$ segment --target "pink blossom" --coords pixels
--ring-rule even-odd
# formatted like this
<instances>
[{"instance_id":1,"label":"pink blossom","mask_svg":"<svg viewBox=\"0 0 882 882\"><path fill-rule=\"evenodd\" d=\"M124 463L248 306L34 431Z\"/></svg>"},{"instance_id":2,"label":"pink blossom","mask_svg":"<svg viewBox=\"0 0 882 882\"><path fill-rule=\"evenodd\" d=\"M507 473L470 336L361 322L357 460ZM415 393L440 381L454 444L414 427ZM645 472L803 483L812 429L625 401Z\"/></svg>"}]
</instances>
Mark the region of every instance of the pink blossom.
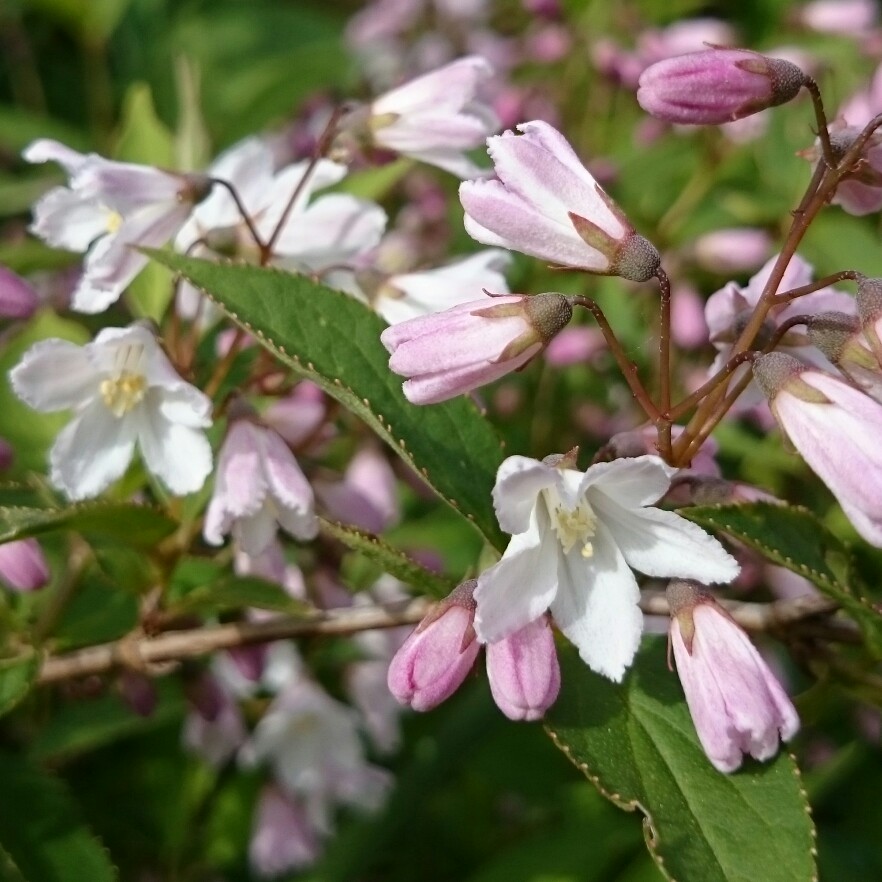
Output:
<instances>
[{"instance_id":1,"label":"pink blossom","mask_svg":"<svg viewBox=\"0 0 882 882\"><path fill-rule=\"evenodd\" d=\"M389 366L392 371L410 378L403 385L404 395L414 404L436 403L475 389L523 366L568 322L572 314L572 308L566 298L559 294L543 294L530 297L511 295L463 304L433 315L415 318L387 328L381 335L381 341L391 354Z\"/></svg>"},{"instance_id":2,"label":"pink blossom","mask_svg":"<svg viewBox=\"0 0 882 882\"><path fill-rule=\"evenodd\" d=\"M34 142L24 151L23 158L32 163L58 162L70 176L69 186L53 188L36 203L31 230L51 245L77 252L87 252L84 273L73 296L73 309L89 313L101 312L118 299L124 289L147 264L148 258L131 245L160 247L170 241L184 224L196 203L208 194L211 184L206 176L177 174L148 166L110 161L94 154L82 155L57 142L43 139Z\"/></svg>"},{"instance_id":3,"label":"pink blossom","mask_svg":"<svg viewBox=\"0 0 882 882\"><path fill-rule=\"evenodd\" d=\"M636 281L645 281L655 273L660 261L657 251L647 240L636 234L627 219L582 164L564 137L546 122L533 121L517 126L522 135L509 131L488 140L488 149L494 163L495 179L464 182L460 187L460 198L466 213L465 224L467 232L479 242L518 251L557 264L605 275L616 275Z\"/></svg>"},{"instance_id":4,"label":"pink blossom","mask_svg":"<svg viewBox=\"0 0 882 882\"><path fill-rule=\"evenodd\" d=\"M882 548L882 446L878 443L882 435L882 405L858 389L833 376L810 367L783 353L774 352L759 357L753 364L754 375L769 400L773 412L782 429L811 468L827 485L858 532L871 544Z\"/></svg>"},{"instance_id":5,"label":"pink blossom","mask_svg":"<svg viewBox=\"0 0 882 882\"><path fill-rule=\"evenodd\" d=\"M744 632L695 582L674 581L667 590L672 615L670 637L679 676L699 739L711 763L721 772L734 772L741 764L743 754L749 754L759 760L767 760L777 752L779 739L789 741L799 729L798 716L790 700Z\"/></svg>"},{"instance_id":6,"label":"pink blossom","mask_svg":"<svg viewBox=\"0 0 882 882\"><path fill-rule=\"evenodd\" d=\"M462 584L427 616L407 639L392 659L388 672L388 688L399 702L419 711L430 710L449 698L460 686L473 666L480 648L473 627L475 605L473 597L475 582L471 580Z\"/></svg>"},{"instance_id":7,"label":"pink blossom","mask_svg":"<svg viewBox=\"0 0 882 882\"><path fill-rule=\"evenodd\" d=\"M778 258L774 256L742 287L734 282L729 282L709 298L705 306L705 316L710 333L710 339L719 353L708 371L709 376L721 369L727 362L732 344L741 332L763 293ZM833 288L825 288L789 302L772 306L759 337L760 341L768 340L780 324L796 315L821 313L832 311L855 314L855 301L851 295ZM792 354L821 367L830 367L830 363L820 350L812 345L807 334L793 329L786 334L779 344L779 350ZM807 285L813 279L813 267L798 255L793 255L775 292L780 293ZM743 413L760 405L767 417L762 394L752 383L740 397L733 412ZM742 367L733 376L738 379L745 374L748 368Z\"/></svg>"},{"instance_id":8,"label":"pink blossom","mask_svg":"<svg viewBox=\"0 0 882 882\"><path fill-rule=\"evenodd\" d=\"M800 68L786 60L767 57L751 51L738 49L711 49L665 59L647 68L640 76L637 99L643 109L655 116L672 123L702 125L727 123L794 99L807 77Z\"/></svg>"},{"instance_id":9,"label":"pink blossom","mask_svg":"<svg viewBox=\"0 0 882 882\"><path fill-rule=\"evenodd\" d=\"M489 106L476 98L480 85L492 75L492 69L485 59L473 55L459 59L414 79L376 98L370 107L367 125L376 146L412 157L465 178L473 177L482 172L464 153L477 146L499 125Z\"/></svg>"},{"instance_id":10,"label":"pink blossom","mask_svg":"<svg viewBox=\"0 0 882 882\"><path fill-rule=\"evenodd\" d=\"M318 526L314 510L313 492L292 453L277 433L246 418L232 421L219 455L215 488L206 513L203 534L207 542L217 545L222 543L224 535L231 532L247 553L257 555L272 542L278 525L295 538L308 541L316 536Z\"/></svg>"},{"instance_id":11,"label":"pink blossom","mask_svg":"<svg viewBox=\"0 0 882 882\"><path fill-rule=\"evenodd\" d=\"M342 481L317 481L315 485L317 495L331 517L343 523L350 524L373 533L381 532L395 523L399 516L395 477L387 458L377 448L367 447L355 453L347 468Z\"/></svg>"},{"instance_id":12,"label":"pink blossom","mask_svg":"<svg viewBox=\"0 0 882 882\"><path fill-rule=\"evenodd\" d=\"M539 720L557 698L560 686L560 671L552 628L547 616L543 616L497 642L486 645L487 674L494 701L507 717L513 720Z\"/></svg>"},{"instance_id":13,"label":"pink blossom","mask_svg":"<svg viewBox=\"0 0 882 882\"><path fill-rule=\"evenodd\" d=\"M13 590L19 592L27 592L40 589L48 583L50 576L48 564L41 548L33 537L0 544L0 580Z\"/></svg>"}]
</instances>

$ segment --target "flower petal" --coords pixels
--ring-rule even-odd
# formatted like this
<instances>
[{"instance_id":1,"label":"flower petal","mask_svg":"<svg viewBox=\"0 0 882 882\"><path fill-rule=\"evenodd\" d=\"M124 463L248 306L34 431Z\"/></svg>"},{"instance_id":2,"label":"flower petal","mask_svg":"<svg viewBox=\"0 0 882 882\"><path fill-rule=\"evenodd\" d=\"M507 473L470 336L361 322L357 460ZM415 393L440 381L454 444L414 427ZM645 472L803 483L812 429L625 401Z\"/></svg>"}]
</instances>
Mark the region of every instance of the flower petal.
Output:
<instances>
[{"instance_id":1,"label":"flower petal","mask_svg":"<svg viewBox=\"0 0 882 882\"><path fill-rule=\"evenodd\" d=\"M132 457L135 438L135 426L132 419L116 419L99 398L92 402L60 432L50 454L51 481L71 499L78 500L96 496L124 473Z\"/></svg>"},{"instance_id":2,"label":"flower petal","mask_svg":"<svg viewBox=\"0 0 882 882\"><path fill-rule=\"evenodd\" d=\"M499 467L493 493L494 508L501 528L506 532L512 534L524 533L530 527L539 496L542 490L560 483L560 478L558 470L538 460L522 456L510 456Z\"/></svg>"},{"instance_id":3,"label":"flower petal","mask_svg":"<svg viewBox=\"0 0 882 882\"><path fill-rule=\"evenodd\" d=\"M99 378L84 347L56 338L39 341L28 349L19 363L10 373L10 381L16 394L31 407L37 410L47 412L79 407L97 395Z\"/></svg>"},{"instance_id":4,"label":"flower petal","mask_svg":"<svg viewBox=\"0 0 882 882\"><path fill-rule=\"evenodd\" d=\"M159 477L174 495L184 495L200 490L212 469L212 456L211 447L204 433L186 426L169 422L158 411L143 407L137 410L138 444L147 468Z\"/></svg>"},{"instance_id":5,"label":"flower petal","mask_svg":"<svg viewBox=\"0 0 882 882\"><path fill-rule=\"evenodd\" d=\"M588 495L593 507L610 532L629 565L649 576L690 578L706 583L729 582L738 575L740 568L735 559L725 551L719 541L694 524L672 512L654 508L627 509L619 505L604 494L596 493Z\"/></svg>"},{"instance_id":6,"label":"flower petal","mask_svg":"<svg viewBox=\"0 0 882 882\"><path fill-rule=\"evenodd\" d=\"M654 504L669 490L672 475L676 474L677 469L667 465L659 456L647 455L641 457L616 459L610 462L597 463L588 469L582 482L581 493L591 489L591 499L599 491L619 505L629 509Z\"/></svg>"},{"instance_id":7,"label":"flower petal","mask_svg":"<svg viewBox=\"0 0 882 882\"><path fill-rule=\"evenodd\" d=\"M552 601L558 589L558 543L552 532L544 506L537 506L532 513L529 528L513 537L499 562L481 574L474 595L477 606L475 617L475 629L481 642L494 642L506 637L540 617Z\"/></svg>"},{"instance_id":8,"label":"flower petal","mask_svg":"<svg viewBox=\"0 0 882 882\"><path fill-rule=\"evenodd\" d=\"M577 549L563 556L559 590L551 605L551 613L559 628L577 648L582 659L595 671L616 682L621 681L636 652L643 628L643 617L639 607L640 592L635 578L613 538L603 524L599 522L593 543L593 555L587 559Z\"/></svg>"}]
</instances>

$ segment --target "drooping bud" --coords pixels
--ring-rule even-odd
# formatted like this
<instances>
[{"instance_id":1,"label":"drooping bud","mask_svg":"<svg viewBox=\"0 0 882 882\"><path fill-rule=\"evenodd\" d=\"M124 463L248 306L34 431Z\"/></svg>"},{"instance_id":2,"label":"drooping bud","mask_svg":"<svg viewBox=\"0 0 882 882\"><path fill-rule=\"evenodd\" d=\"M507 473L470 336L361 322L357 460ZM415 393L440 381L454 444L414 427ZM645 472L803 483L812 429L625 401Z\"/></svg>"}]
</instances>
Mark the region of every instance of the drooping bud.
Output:
<instances>
[{"instance_id":1,"label":"drooping bud","mask_svg":"<svg viewBox=\"0 0 882 882\"><path fill-rule=\"evenodd\" d=\"M531 296L512 295L462 304L442 312L405 321L386 329L379 339L391 354L389 366L392 371L409 378L403 385L404 395L414 404L436 403L473 390L525 365L572 317L572 305L563 294L549 293Z\"/></svg>"},{"instance_id":2,"label":"drooping bud","mask_svg":"<svg viewBox=\"0 0 882 882\"><path fill-rule=\"evenodd\" d=\"M647 68L640 77L637 98L642 108L652 115L672 123L700 125L728 123L793 99L807 80L806 74L796 65L783 59L771 58L748 50L712 48L663 60Z\"/></svg>"},{"instance_id":3,"label":"drooping bud","mask_svg":"<svg viewBox=\"0 0 882 882\"><path fill-rule=\"evenodd\" d=\"M430 710L449 698L460 686L471 669L480 649L473 626L475 610L474 591L476 580L468 580L459 586L426 616L393 657L388 670L388 687L399 702L419 711Z\"/></svg>"},{"instance_id":4,"label":"drooping bud","mask_svg":"<svg viewBox=\"0 0 882 882\"><path fill-rule=\"evenodd\" d=\"M460 186L460 198L466 213L465 224L467 232L479 242L511 249L557 264L603 275L618 275L633 281L645 281L654 275L660 263L658 252L647 240L638 235L623 212L598 184L561 133L543 121L532 121L518 126L521 136L511 131L487 140L497 178L467 182Z\"/></svg>"},{"instance_id":5,"label":"drooping bud","mask_svg":"<svg viewBox=\"0 0 882 882\"><path fill-rule=\"evenodd\" d=\"M809 367L782 353L771 353L756 359L754 373L760 386L769 398L771 408L782 429L808 464L830 489L857 530L867 541L878 547L882 546L882 448L872 440L882 437L882 405L861 389L825 372Z\"/></svg>"},{"instance_id":6,"label":"drooping bud","mask_svg":"<svg viewBox=\"0 0 882 882\"><path fill-rule=\"evenodd\" d=\"M486 646L488 680L495 703L506 716L513 720L539 720L558 697L560 686L560 671L553 633L547 615L543 616L505 638Z\"/></svg>"},{"instance_id":7,"label":"drooping bud","mask_svg":"<svg viewBox=\"0 0 882 882\"><path fill-rule=\"evenodd\" d=\"M675 580L668 585L667 593L671 614L670 639L679 675L700 742L712 764L721 772L732 772L741 765L743 754L748 753L759 760L768 760L777 751L779 738L787 742L799 730L798 716L790 700L744 632L698 582Z\"/></svg>"}]
</instances>

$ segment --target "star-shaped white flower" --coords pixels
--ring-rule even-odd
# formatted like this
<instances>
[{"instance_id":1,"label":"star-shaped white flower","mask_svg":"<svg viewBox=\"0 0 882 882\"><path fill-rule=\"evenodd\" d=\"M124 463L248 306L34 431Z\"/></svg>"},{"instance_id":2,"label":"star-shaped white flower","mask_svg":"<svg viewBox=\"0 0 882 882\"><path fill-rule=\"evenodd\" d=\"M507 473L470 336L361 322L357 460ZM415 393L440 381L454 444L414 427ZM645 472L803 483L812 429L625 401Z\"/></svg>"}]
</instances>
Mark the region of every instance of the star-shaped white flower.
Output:
<instances>
[{"instance_id":1,"label":"star-shaped white flower","mask_svg":"<svg viewBox=\"0 0 882 882\"><path fill-rule=\"evenodd\" d=\"M212 468L212 451L203 430L211 425L211 400L200 391L182 379L175 371L150 329L137 323L127 328L104 328L91 343L82 346L60 339L47 339L32 346L9 375L14 392L34 409L45 412L72 409L76 415L58 436L50 454L52 482L74 500L97 496L126 471L137 443L147 468L159 477L173 494L184 495L200 489Z\"/></svg>"},{"instance_id":2,"label":"star-shaped white flower","mask_svg":"<svg viewBox=\"0 0 882 882\"><path fill-rule=\"evenodd\" d=\"M475 628L481 642L495 642L521 628L549 609L558 627L576 645L583 660L596 671L618 682L634 657L642 630L639 589L631 567L649 576L693 578L706 583L731 581L739 572L738 564L711 535L673 512L651 507L666 493L675 470L653 455L596 464L583 473L574 469L568 456L555 465L516 455L501 463L493 493L498 522L513 537L501 560L481 575L474 595L477 605Z\"/></svg>"}]
</instances>

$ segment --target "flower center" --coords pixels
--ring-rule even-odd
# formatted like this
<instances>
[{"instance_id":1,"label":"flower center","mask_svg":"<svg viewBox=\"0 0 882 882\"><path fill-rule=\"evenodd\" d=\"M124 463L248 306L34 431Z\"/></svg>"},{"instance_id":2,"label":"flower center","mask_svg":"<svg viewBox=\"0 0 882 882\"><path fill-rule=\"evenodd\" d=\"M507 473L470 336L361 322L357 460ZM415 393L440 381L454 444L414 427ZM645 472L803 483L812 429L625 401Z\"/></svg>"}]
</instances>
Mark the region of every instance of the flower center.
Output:
<instances>
[{"instance_id":1,"label":"flower center","mask_svg":"<svg viewBox=\"0 0 882 882\"><path fill-rule=\"evenodd\" d=\"M123 222L123 218L121 214L114 210L109 210L105 223L107 232L110 234L115 234L120 228Z\"/></svg>"},{"instance_id":2,"label":"flower center","mask_svg":"<svg viewBox=\"0 0 882 882\"><path fill-rule=\"evenodd\" d=\"M564 553L569 553L577 544L581 546L580 552L583 558L592 558L594 551L592 541L596 533L598 519L584 495L575 507L565 504L556 488L548 488L543 491L552 523L552 527L558 537Z\"/></svg>"},{"instance_id":3,"label":"flower center","mask_svg":"<svg viewBox=\"0 0 882 882\"><path fill-rule=\"evenodd\" d=\"M114 377L105 379L100 383L99 390L103 401L106 406L117 418L121 418L141 402L145 394L147 386L144 375L123 371Z\"/></svg>"}]
</instances>

